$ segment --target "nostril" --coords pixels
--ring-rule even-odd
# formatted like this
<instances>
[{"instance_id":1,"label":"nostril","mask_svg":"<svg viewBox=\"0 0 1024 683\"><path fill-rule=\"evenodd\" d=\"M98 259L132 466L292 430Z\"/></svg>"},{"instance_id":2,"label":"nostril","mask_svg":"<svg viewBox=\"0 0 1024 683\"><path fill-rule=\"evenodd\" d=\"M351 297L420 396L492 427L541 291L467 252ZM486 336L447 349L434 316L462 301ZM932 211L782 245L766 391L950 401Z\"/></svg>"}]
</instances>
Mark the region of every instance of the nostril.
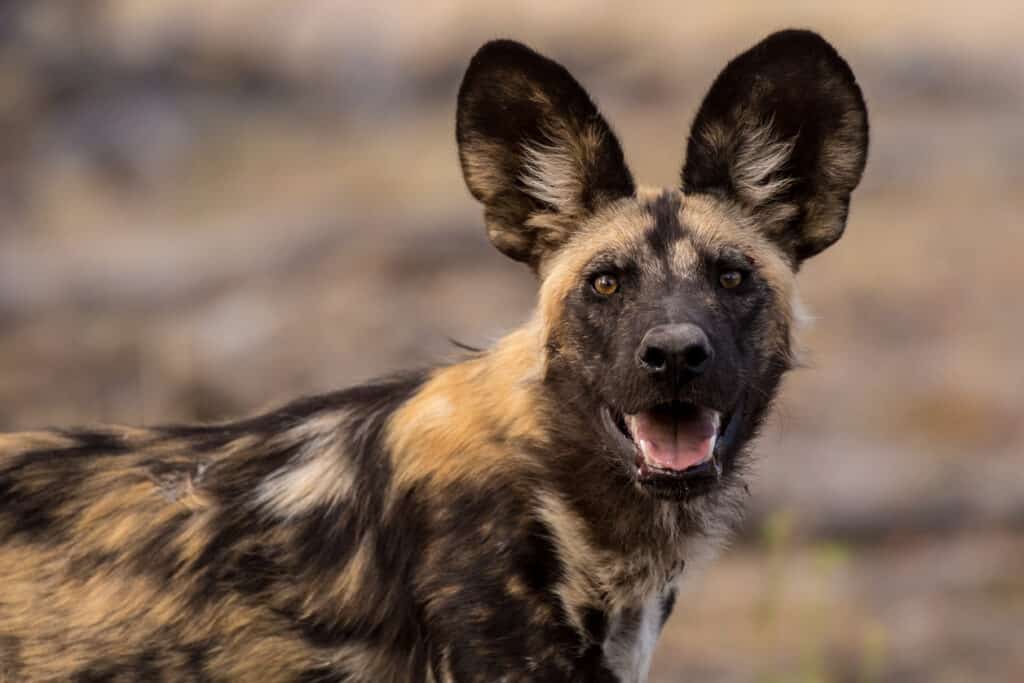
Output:
<instances>
[{"instance_id":1,"label":"nostril","mask_svg":"<svg viewBox=\"0 0 1024 683\"><path fill-rule=\"evenodd\" d=\"M706 335L700 327L690 323L657 326L647 331L637 349L635 358L638 366L647 373L654 375L670 374L674 379L681 379L683 375L695 376L705 371L714 356L714 351Z\"/></svg>"},{"instance_id":2,"label":"nostril","mask_svg":"<svg viewBox=\"0 0 1024 683\"><path fill-rule=\"evenodd\" d=\"M708 349L702 345L695 344L688 347L684 350L683 359L687 368L691 370L699 370L706 364L709 359L710 354Z\"/></svg>"},{"instance_id":3,"label":"nostril","mask_svg":"<svg viewBox=\"0 0 1024 683\"><path fill-rule=\"evenodd\" d=\"M640 358L642 364L648 369L654 371L661 371L665 369L667 364L667 355L663 350L657 347L651 346L645 348Z\"/></svg>"}]
</instances>

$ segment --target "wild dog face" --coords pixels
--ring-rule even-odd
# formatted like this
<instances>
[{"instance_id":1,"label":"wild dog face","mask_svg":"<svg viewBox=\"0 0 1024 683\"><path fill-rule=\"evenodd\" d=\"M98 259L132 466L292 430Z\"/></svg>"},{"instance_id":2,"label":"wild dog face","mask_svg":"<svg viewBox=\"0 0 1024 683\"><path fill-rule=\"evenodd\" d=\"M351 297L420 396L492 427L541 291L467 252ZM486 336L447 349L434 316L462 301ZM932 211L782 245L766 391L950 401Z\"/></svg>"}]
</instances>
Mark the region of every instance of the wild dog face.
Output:
<instances>
[{"instance_id":1,"label":"wild dog face","mask_svg":"<svg viewBox=\"0 0 1024 683\"><path fill-rule=\"evenodd\" d=\"M707 93L691 129L679 189L637 190L613 132L584 90L563 67L517 43L501 40L487 44L474 57L458 95L457 136L464 176L471 193L484 204L488 235L496 247L511 258L528 263L539 276L545 379L563 420L585 428L572 430L577 443L608 462L609 473L660 497L685 498L708 492L732 474L794 357L795 274L802 262L838 240L845 227L850 195L860 179L865 164L868 138L867 114L861 92L848 65L827 42L809 31L786 31L772 35L728 64Z\"/></svg>"}]
</instances>

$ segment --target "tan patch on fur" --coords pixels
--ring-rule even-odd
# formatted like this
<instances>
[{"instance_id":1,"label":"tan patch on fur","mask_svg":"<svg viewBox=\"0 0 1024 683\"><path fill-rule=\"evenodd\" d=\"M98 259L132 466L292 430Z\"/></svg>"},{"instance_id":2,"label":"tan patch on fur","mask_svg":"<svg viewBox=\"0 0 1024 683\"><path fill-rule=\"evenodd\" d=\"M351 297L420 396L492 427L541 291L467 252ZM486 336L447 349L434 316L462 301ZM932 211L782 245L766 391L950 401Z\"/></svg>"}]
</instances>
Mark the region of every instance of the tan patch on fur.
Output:
<instances>
[{"instance_id":1,"label":"tan patch on fur","mask_svg":"<svg viewBox=\"0 0 1024 683\"><path fill-rule=\"evenodd\" d=\"M0 548L0 582L5 588L0 604L0 621L9 632L24 634L89 634L88 638L66 639L59 643L43 637L23 639L20 655L35 676L63 680L72 672L99 656L115 657L121 652L131 652L142 642L150 641L157 629L181 613L182 606L175 592L164 586L158 586L146 578L117 572L112 568L82 579L70 579L69 564L72 560L67 548L51 550L29 545L11 544Z\"/></svg>"},{"instance_id":2,"label":"tan patch on fur","mask_svg":"<svg viewBox=\"0 0 1024 683\"><path fill-rule=\"evenodd\" d=\"M349 604L361 594L367 581L374 575L374 538L372 533L368 533L360 541L358 546L345 566L344 571L337 575L332 587L332 595L340 602ZM313 605L310 607L319 607L319 605Z\"/></svg>"},{"instance_id":3,"label":"tan patch on fur","mask_svg":"<svg viewBox=\"0 0 1024 683\"><path fill-rule=\"evenodd\" d=\"M5 458L12 458L31 451L40 450L55 450L67 448L75 445L73 440L57 433L45 432L25 432L12 434L0 434L0 465Z\"/></svg>"},{"instance_id":4,"label":"tan patch on fur","mask_svg":"<svg viewBox=\"0 0 1024 683\"><path fill-rule=\"evenodd\" d=\"M505 585L506 594L512 597L517 598L527 595L527 586L518 574L510 574L506 580Z\"/></svg>"},{"instance_id":5,"label":"tan patch on fur","mask_svg":"<svg viewBox=\"0 0 1024 683\"><path fill-rule=\"evenodd\" d=\"M502 158L506 153L505 145L478 138L473 138L463 142L462 153L462 161L466 181L476 197L486 203L492 200L506 184L506 176L500 164L496 164L494 160Z\"/></svg>"},{"instance_id":6,"label":"tan patch on fur","mask_svg":"<svg viewBox=\"0 0 1024 683\"><path fill-rule=\"evenodd\" d=\"M564 576L558 587L558 593L568 618L576 628L583 630L582 608L594 604L601 604L603 597L603 577L612 559L599 553L587 540L586 526L555 493L541 493L537 507L538 517L551 529L565 572Z\"/></svg>"},{"instance_id":7,"label":"tan patch on fur","mask_svg":"<svg viewBox=\"0 0 1024 683\"><path fill-rule=\"evenodd\" d=\"M442 483L475 478L482 481L498 468L508 473L535 467L526 455L510 451L505 443L495 442L495 438L539 442L544 440L545 409L539 397L538 383L541 378L542 350L538 344L539 334L533 325L528 325L503 339L490 354L436 371L422 388L393 415L388 426L387 443L395 465L394 483L399 488L424 478Z\"/></svg>"}]
</instances>

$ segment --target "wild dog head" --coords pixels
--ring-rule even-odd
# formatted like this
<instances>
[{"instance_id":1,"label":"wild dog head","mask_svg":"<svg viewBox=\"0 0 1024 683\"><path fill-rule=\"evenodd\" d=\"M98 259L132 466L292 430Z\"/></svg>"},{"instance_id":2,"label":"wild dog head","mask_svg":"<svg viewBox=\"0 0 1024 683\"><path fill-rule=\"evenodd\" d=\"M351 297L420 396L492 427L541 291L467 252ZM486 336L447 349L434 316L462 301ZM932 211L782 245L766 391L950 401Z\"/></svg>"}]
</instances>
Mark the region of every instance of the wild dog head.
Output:
<instances>
[{"instance_id":1,"label":"wild dog head","mask_svg":"<svg viewBox=\"0 0 1024 683\"><path fill-rule=\"evenodd\" d=\"M612 470L653 495L681 498L704 494L734 472L794 357L795 274L804 260L832 245L844 232L851 193L859 183L867 157L868 127L864 98L848 65L826 41L810 31L786 31L774 34L730 62L713 83L692 123L679 187L654 191L636 188L615 135L586 92L564 67L511 40L488 43L473 58L458 94L457 137L464 177L473 196L483 203L488 237L501 252L530 266L541 278L540 311L544 332L544 380L565 419L581 424L579 444L611 463Z\"/></svg>"}]
</instances>

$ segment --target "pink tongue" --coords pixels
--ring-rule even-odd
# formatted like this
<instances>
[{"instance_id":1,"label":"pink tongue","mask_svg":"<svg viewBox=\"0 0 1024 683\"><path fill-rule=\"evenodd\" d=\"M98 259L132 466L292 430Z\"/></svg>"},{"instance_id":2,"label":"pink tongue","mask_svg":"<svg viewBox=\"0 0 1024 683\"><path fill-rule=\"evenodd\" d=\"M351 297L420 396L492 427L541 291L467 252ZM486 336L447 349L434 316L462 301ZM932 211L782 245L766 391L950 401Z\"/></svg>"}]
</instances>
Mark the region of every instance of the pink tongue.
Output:
<instances>
[{"instance_id":1,"label":"pink tongue","mask_svg":"<svg viewBox=\"0 0 1024 683\"><path fill-rule=\"evenodd\" d=\"M665 469L680 471L701 463L711 456L717 434L717 413L707 409L700 409L695 412L669 415L662 412L643 412L627 418L629 428L647 463Z\"/></svg>"}]
</instances>

